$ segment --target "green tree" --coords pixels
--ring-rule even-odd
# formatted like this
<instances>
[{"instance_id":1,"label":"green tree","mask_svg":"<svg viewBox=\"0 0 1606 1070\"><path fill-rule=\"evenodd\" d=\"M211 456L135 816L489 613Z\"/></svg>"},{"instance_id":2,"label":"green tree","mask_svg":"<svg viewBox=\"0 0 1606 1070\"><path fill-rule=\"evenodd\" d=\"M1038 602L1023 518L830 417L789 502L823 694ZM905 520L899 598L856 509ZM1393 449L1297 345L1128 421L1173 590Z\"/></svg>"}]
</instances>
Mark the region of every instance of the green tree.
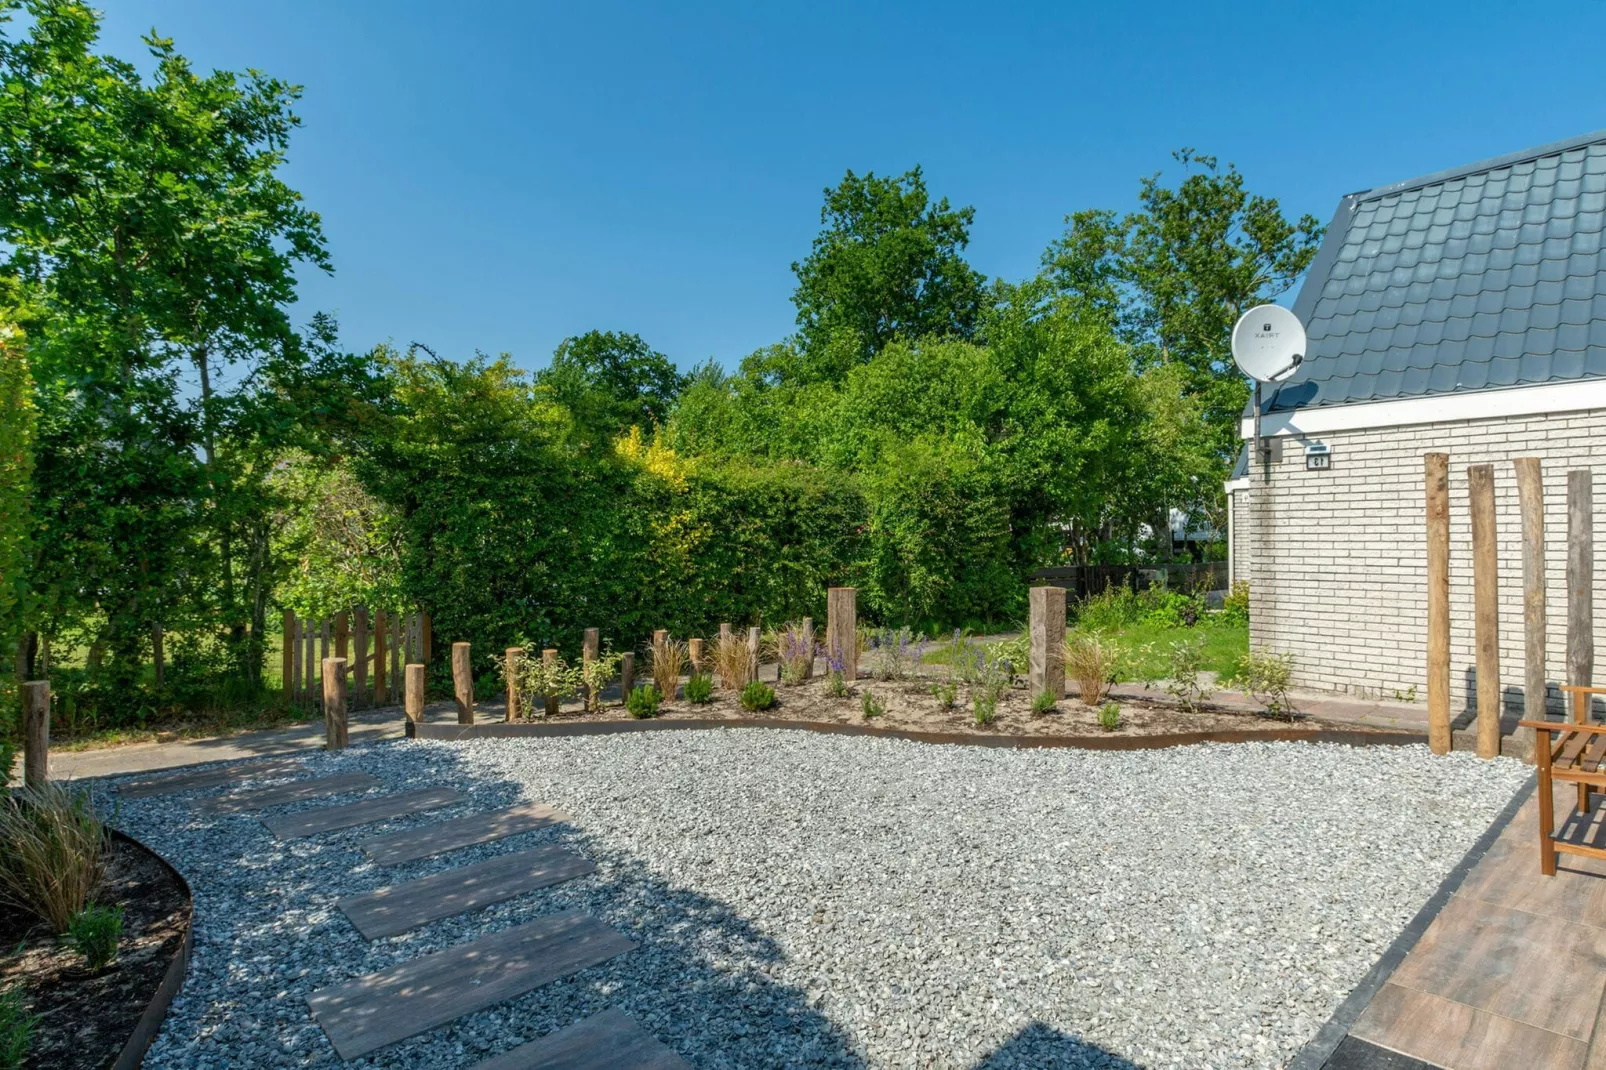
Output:
<instances>
[{"instance_id":1,"label":"green tree","mask_svg":"<svg viewBox=\"0 0 1606 1070\"><path fill-rule=\"evenodd\" d=\"M789 379L835 380L885 347L895 337L951 336L965 339L974 332L985 305L985 278L971 268L962 255L975 214L973 207L952 208L945 197L932 204L919 166L898 177L859 176L849 170L838 187L826 189L820 231L806 260L791 266L799 281L793 296L801 344L798 362L783 371Z\"/></svg>"},{"instance_id":2,"label":"green tree","mask_svg":"<svg viewBox=\"0 0 1606 1070\"><path fill-rule=\"evenodd\" d=\"M581 432L607 441L634 425L647 429L665 421L687 382L665 355L652 349L635 334L593 331L561 341L549 367L538 373L536 383L549 389L558 402L568 408Z\"/></svg>"},{"instance_id":3,"label":"green tree","mask_svg":"<svg viewBox=\"0 0 1606 1070\"><path fill-rule=\"evenodd\" d=\"M11 651L20 636L21 612L27 590L26 564L29 558L32 513L29 501L32 469L35 415L32 384L21 330L7 323L9 317L0 309L0 650ZM9 688L0 692L0 701L8 711L12 694ZM0 736L9 717L0 714Z\"/></svg>"}]
</instances>

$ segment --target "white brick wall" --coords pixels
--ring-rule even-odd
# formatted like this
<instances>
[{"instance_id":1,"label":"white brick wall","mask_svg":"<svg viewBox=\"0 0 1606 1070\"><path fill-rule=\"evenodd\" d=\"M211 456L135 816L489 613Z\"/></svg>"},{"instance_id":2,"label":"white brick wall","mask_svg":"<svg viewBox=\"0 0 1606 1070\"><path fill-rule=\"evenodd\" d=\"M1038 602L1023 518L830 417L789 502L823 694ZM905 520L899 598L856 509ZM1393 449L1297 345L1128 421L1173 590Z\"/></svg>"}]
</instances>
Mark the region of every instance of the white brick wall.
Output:
<instances>
[{"instance_id":1,"label":"white brick wall","mask_svg":"<svg viewBox=\"0 0 1606 1070\"><path fill-rule=\"evenodd\" d=\"M1385 699L1415 686L1418 701L1425 701L1426 597L1424 453L1445 451L1450 457L1450 577L1452 714L1470 709L1475 691L1470 532L1466 473L1469 464L1494 464L1499 555L1501 681L1509 696L1521 692L1524 676L1520 520L1512 459L1539 456L1543 467L1547 585L1547 674L1552 683L1565 680L1567 470L1591 467L1595 472L1597 682L1606 677L1606 568L1598 562L1606 546L1606 410L1548 416L1503 418L1322 434L1334 453L1330 471L1306 471L1301 438L1287 441L1282 462L1271 464L1269 483L1261 465L1252 465L1250 493L1238 493L1236 524L1251 573L1251 645L1256 651L1292 652L1298 685Z\"/></svg>"},{"instance_id":2,"label":"white brick wall","mask_svg":"<svg viewBox=\"0 0 1606 1070\"><path fill-rule=\"evenodd\" d=\"M1249 508L1250 490L1240 489L1229 494L1229 558L1231 566L1231 579L1232 583L1252 581L1252 515Z\"/></svg>"}]
</instances>

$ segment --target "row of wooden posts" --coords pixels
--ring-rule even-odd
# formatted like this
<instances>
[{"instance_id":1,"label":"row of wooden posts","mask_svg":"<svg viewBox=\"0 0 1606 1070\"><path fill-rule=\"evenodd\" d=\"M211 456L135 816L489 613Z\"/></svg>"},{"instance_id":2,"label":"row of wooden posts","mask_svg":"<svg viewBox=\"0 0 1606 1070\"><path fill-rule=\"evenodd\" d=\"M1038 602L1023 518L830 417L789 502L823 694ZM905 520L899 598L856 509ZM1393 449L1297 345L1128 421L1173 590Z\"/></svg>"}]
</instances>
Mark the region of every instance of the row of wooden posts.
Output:
<instances>
[{"instance_id":1,"label":"row of wooden posts","mask_svg":"<svg viewBox=\"0 0 1606 1070\"><path fill-rule=\"evenodd\" d=\"M361 607L319 620L304 619L287 609L283 615L283 644L281 670L285 700L292 705L314 707L323 699L318 667L331 658L341 658L352 678L348 689L353 706L392 704L400 699L402 664L430 661L432 636L429 615L421 611L406 613Z\"/></svg>"},{"instance_id":2,"label":"row of wooden posts","mask_svg":"<svg viewBox=\"0 0 1606 1070\"><path fill-rule=\"evenodd\" d=\"M1480 464L1467 467L1474 593L1476 709L1476 753L1489 759L1499 754L1503 700L1500 665L1498 596L1499 586L1494 465ZM1449 579L1449 454L1435 451L1424 455L1427 541L1427 698L1430 748L1437 754L1447 753L1452 747ZM1526 457L1513 459L1521 521L1524 624L1524 718L1545 720L1547 708L1546 637L1547 622L1543 476L1540 458ZM1593 680L1593 497L1591 469L1568 471L1566 586L1567 596L1566 671L1569 685L1589 686Z\"/></svg>"}]
</instances>

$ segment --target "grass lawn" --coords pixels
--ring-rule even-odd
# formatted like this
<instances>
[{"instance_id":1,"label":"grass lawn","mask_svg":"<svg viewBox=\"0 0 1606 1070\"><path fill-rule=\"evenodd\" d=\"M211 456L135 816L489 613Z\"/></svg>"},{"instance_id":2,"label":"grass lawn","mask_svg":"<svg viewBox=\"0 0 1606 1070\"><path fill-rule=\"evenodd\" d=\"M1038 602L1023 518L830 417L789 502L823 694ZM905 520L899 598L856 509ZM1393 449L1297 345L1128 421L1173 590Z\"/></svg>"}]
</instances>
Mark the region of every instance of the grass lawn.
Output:
<instances>
[{"instance_id":1,"label":"grass lawn","mask_svg":"<svg viewBox=\"0 0 1606 1070\"><path fill-rule=\"evenodd\" d=\"M1247 626L1212 623L1192 627L1169 627L1139 623L1103 633L1134 654L1130 671L1121 676L1124 682L1166 678L1171 644L1205 639L1200 668L1217 674L1225 683L1232 676L1241 657L1248 652ZM949 652L946 647L928 651L922 659L923 664L943 665L949 662ZM977 640L984 644L1010 640L1014 636L996 636Z\"/></svg>"}]
</instances>

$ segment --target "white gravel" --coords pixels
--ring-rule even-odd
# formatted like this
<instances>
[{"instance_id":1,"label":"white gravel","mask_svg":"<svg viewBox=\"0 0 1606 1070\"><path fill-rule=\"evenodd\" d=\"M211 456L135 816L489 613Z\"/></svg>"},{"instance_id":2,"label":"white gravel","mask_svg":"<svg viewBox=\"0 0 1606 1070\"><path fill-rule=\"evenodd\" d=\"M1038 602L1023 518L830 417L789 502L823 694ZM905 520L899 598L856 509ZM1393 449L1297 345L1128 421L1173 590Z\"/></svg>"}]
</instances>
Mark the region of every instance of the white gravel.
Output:
<instances>
[{"instance_id":1,"label":"white gravel","mask_svg":"<svg viewBox=\"0 0 1606 1070\"><path fill-rule=\"evenodd\" d=\"M1313 1034L1528 776L1517 761L1431 756L1424 746L1357 748L1297 743L1210 745L1146 752L1012 751L782 732L722 730L458 744L389 743L307 758L313 775L367 769L396 789L451 783L473 796L469 805L280 845L253 815L197 816L185 796L124 801L118 823L178 865L197 892L197 942L190 976L145 1064L155 1069L341 1065L304 1003L311 990L559 909L582 907L641 943L624 956L348 1065L460 1068L611 1005L627 1011L699 1067L867 1066L1014 1067L1281 1067ZM555 839L597 861L597 874L390 939L366 943L333 906L344 895ZM556 804L574 823L387 870L367 864L355 844L371 834L522 799Z\"/></svg>"}]
</instances>

